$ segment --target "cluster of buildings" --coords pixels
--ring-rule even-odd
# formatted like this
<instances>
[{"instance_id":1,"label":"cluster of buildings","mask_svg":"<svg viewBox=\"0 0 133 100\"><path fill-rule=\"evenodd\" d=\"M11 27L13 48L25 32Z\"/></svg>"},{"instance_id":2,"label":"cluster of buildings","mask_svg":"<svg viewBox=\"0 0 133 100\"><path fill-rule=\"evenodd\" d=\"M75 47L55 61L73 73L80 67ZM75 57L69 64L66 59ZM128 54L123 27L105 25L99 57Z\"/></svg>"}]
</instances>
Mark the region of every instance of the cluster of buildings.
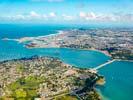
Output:
<instances>
[{"instance_id":1,"label":"cluster of buildings","mask_svg":"<svg viewBox=\"0 0 133 100\"><path fill-rule=\"evenodd\" d=\"M24 77L26 78L30 76L36 76L40 77L44 79L43 83L39 84L39 89L38 87L36 91L39 96L38 100L40 98L42 98L44 100L52 99L61 95L64 94L64 95L69 94L73 92L73 90L81 89L85 87L84 86L83 81L84 83L86 79L91 77L92 76L97 77L96 72L95 74L90 72L89 70L83 70L75 68L69 65L64 63L59 60L54 58L42 57L34 57L32 58L24 58L17 60L5 61L0 63L0 97L5 96L13 92L13 91L8 90L8 85L19 80L20 78ZM81 81L82 85L81 84L77 84L77 80L80 81Z\"/></svg>"},{"instance_id":2,"label":"cluster of buildings","mask_svg":"<svg viewBox=\"0 0 133 100\"><path fill-rule=\"evenodd\" d=\"M66 30L62 31L62 34L58 34L50 36L39 37L36 37L31 40L30 39L30 43L26 44L26 47L31 48L41 48L54 47L58 48L59 47L65 47L81 49L94 49L103 51L107 51L113 58L129 60L133 60L133 31L132 29L118 28L119 29L107 28L103 29L97 28L99 29L80 29Z\"/></svg>"}]
</instances>

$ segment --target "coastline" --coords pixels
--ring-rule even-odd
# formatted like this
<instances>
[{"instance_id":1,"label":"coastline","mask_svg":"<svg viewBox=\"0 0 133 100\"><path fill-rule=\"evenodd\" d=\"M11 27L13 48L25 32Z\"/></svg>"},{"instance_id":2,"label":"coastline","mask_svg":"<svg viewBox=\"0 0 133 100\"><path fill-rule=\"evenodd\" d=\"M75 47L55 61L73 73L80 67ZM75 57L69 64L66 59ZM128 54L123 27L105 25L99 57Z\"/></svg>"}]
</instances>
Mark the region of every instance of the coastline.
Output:
<instances>
[{"instance_id":1,"label":"coastline","mask_svg":"<svg viewBox=\"0 0 133 100\"><path fill-rule=\"evenodd\" d=\"M33 70L33 72L33 73L29 74L33 76L31 77L36 77L33 75L39 75L39 76L41 75L42 77L42 72L40 72L40 70L43 71L41 67L40 67L36 69L36 65L35 67L33 63L39 64L39 65L43 65L42 61L49 61L54 64L58 67L57 68L54 66L53 65L54 69L50 68L49 70L51 70L46 73L48 74L53 73L53 70L59 70L55 73L58 75L60 71L59 69L62 68L63 72L63 75L67 75L68 73L68 76L63 76L63 78L67 77L65 78L73 77L74 74L79 80L78 76L79 77L83 78L82 77L84 76L86 81L89 77L90 78L90 82L92 81L93 84L93 79L100 80L98 79L102 77L98 74L96 74L86 71L88 70L82 70L78 68L76 68L70 67L72 66L63 62L59 59L56 59L52 57L49 58L45 57L41 57L36 56L28 58L23 58L19 59L11 60L0 62L1 65L8 66L9 64L13 64L15 65L10 68L15 70L16 68L18 69L16 65L14 64L18 64L19 63L20 65L27 64L24 66L19 66L20 68L25 67L23 68L28 68L27 71L28 69ZM89 93L93 92L95 93L89 95L96 97L94 96L97 95L99 99L101 97L97 94L97 90L96 92L93 86L92 89L93 90L87 91L83 91L83 93ZM28 72L28 71L26 72L22 70L18 70L21 71L22 71L21 74L24 73L25 79L29 77L30 77L28 73L32 72L32 71ZM18 83L17 78L14 77L11 82L7 82L9 83L5 85L7 86L11 84L17 84L15 83L14 83L14 79ZM12 74L15 76L19 76L20 73L16 71L14 72L17 74ZM28 65L30 64L32 65L33 64L33 66L27 66L28 63ZM80 93L77 93L75 94L80 96ZM58 63L61 66L57 66L56 64ZM36 71L37 69L38 73L34 72L35 69ZM83 84L83 88L85 88L87 84L84 86ZM20 74L19 80L20 79L22 78ZM72 89L73 91L73 89L71 86L70 90ZM54 78L52 79L53 81L54 83ZM90 76L93 76L91 79ZM74 85L72 86L74 87L76 86ZM49 64L46 65L50 66ZM45 77L46 72L44 75ZM59 77L58 81L60 79ZM66 82L65 79L64 82ZM51 91L50 88L49 91ZM68 93L71 94L71 93L72 92ZM88 75L87 77L85 76ZM3 89L3 91L2 94L4 91ZM43 95L43 90L42 93ZM41 84L40 82L39 84ZM21 86L20 88L22 88ZM14 63L15 62L17 63ZM79 90L80 92L80 89ZM53 93L54 95L54 92ZM51 96L52 98L52 95Z\"/></svg>"},{"instance_id":2,"label":"coastline","mask_svg":"<svg viewBox=\"0 0 133 100\"><path fill-rule=\"evenodd\" d=\"M24 47L29 48L27 49L42 48L67 48L81 50L90 50L99 52L104 54L109 57L113 59L114 58L115 60L115 56L111 55L107 50L103 50L92 48L94 47L90 48L84 48L80 47L80 46L79 44L79 48L73 47L72 48L70 44L63 46L62 43L59 42L62 36L63 38L65 37L70 38L68 37L69 35L72 36L69 34L69 30L68 32L66 31L60 30L56 32L57 33L42 36L32 37L24 37L17 39L11 39L5 38L1 40L14 41L21 43L30 42L25 44L24 43ZM118 57L118 61L120 59L122 61L126 61L133 62L133 60L128 60L128 58L124 60L125 59L119 58Z\"/></svg>"},{"instance_id":3,"label":"coastline","mask_svg":"<svg viewBox=\"0 0 133 100\"><path fill-rule=\"evenodd\" d=\"M118 61L130 62L133 62L133 60L128 60L116 59Z\"/></svg>"},{"instance_id":4,"label":"coastline","mask_svg":"<svg viewBox=\"0 0 133 100\"><path fill-rule=\"evenodd\" d=\"M109 51L104 51L93 48L89 49L82 49L85 50L90 50L99 52L104 54L109 57L113 57L107 52Z\"/></svg>"},{"instance_id":5,"label":"coastline","mask_svg":"<svg viewBox=\"0 0 133 100\"><path fill-rule=\"evenodd\" d=\"M1 40L6 41L15 41L21 43L28 41L35 40L33 39L45 38L55 36L62 35L63 33L63 31L62 30L58 30L60 31L56 31L58 32L56 33L45 35L34 37L24 37L13 39L8 38L4 38Z\"/></svg>"},{"instance_id":6,"label":"coastline","mask_svg":"<svg viewBox=\"0 0 133 100\"><path fill-rule=\"evenodd\" d=\"M81 49L83 48L77 48L65 47L53 46L55 47L48 46L50 47L30 47L26 45L23 46L29 49L43 48L60 48L58 49L65 48L69 49L82 50L87 50L94 51L102 53L107 56L111 58L112 58L112 55L108 53L108 51L99 50L94 48L84 49L85 48ZM9 41L7 40L11 41L9 40L14 41L21 43L19 40L20 39L1 39L4 40ZM129 62L133 62L133 60L127 60L119 59L115 59L118 61L124 61ZM55 34L50 34L52 35L47 35L49 36L53 35L52 36L54 35L55 37ZM45 37L43 36L39 36L39 38L41 37ZM26 41L27 41L27 40L26 39ZM23 40L23 42L24 42L24 41ZM47 36L46 36L46 37L47 37Z\"/></svg>"},{"instance_id":7,"label":"coastline","mask_svg":"<svg viewBox=\"0 0 133 100\"><path fill-rule=\"evenodd\" d=\"M81 49L69 48L69 49L82 50L90 50L99 52L104 53L102 51L94 49ZM128 60L122 60L118 59L118 61L130 61ZM67 46L66 48L68 48ZM60 48L60 47L59 46L59 48ZM34 49L34 48L33 47L33 49ZM131 62L132 62L132 61L131 60Z\"/></svg>"},{"instance_id":8,"label":"coastline","mask_svg":"<svg viewBox=\"0 0 133 100\"><path fill-rule=\"evenodd\" d=\"M111 58L112 58L112 55L107 52L109 51L105 51L92 48L90 49L84 49L78 48L64 47L44 47L47 48L65 48L79 50L87 50L99 52ZM119 59L115 59L118 61L122 61L133 62L133 60L127 60ZM43 47L26 47L25 45L26 48L30 49L41 48L45 48Z\"/></svg>"},{"instance_id":9,"label":"coastline","mask_svg":"<svg viewBox=\"0 0 133 100\"><path fill-rule=\"evenodd\" d=\"M87 50L99 52L104 54L105 55L109 57L113 57L107 52L109 51L105 51L94 49L95 48L91 49L86 49L76 48L64 47L44 47L47 48L65 48L78 50ZM30 49L41 48L45 48L43 47L29 47L25 46L26 48Z\"/></svg>"}]
</instances>

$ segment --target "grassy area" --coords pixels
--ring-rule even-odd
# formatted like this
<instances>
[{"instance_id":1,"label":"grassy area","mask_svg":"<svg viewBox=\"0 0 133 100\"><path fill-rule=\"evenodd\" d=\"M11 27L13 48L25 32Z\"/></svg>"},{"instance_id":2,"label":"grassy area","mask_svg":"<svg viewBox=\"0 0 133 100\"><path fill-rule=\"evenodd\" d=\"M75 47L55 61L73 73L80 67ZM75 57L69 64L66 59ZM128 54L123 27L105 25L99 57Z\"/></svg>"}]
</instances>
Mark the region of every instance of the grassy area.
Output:
<instances>
[{"instance_id":1,"label":"grassy area","mask_svg":"<svg viewBox=\"0 0 133 100\"><path fill-rule=\"evenodd\" d=\"M19 79L15 82L14 82L7 86L7 90L9 91L9 94L1 99L3 100L7 100L4 98L11 97L9 98L14 98L16 100L32 100L36 97L40 97L39 96L37 93L37 89L38 89L40 84L45 81L45 78L44 77L36 76L29 76L25 78L21 78Z\"/></svg>"},{"instance_id":2,"label":"grassy area","mask_svg":"<svg viewBox=\"0 0 133 100\"><path fill-rule=\"evenodd\" d=\"M18 73L23 73L25 70L26 72L26 70L23 65L24 64L17 64L17 69L16 69Z\"/></svg>"},{"instance_id":3,"label":"grassy area","mask_svg":"<svg viewBox=\"0 0 133 100\"><path fill-rule=\"evenodd\" d=\"M89 92L85 99L86 100L101 100L100 96L99 95L96 91L91 91L93 92Z\"/></svg>"},{"instance_id":4,"label":"grassy area","mask_svg":"<svg viewBox=\"0 0 133 100\"><path fill-rule=\"evenodd\" d=\"M65 95L64 96L60 96L55 98L54 100L78 100L75 96Z\"/></svg>"}]
</instances>

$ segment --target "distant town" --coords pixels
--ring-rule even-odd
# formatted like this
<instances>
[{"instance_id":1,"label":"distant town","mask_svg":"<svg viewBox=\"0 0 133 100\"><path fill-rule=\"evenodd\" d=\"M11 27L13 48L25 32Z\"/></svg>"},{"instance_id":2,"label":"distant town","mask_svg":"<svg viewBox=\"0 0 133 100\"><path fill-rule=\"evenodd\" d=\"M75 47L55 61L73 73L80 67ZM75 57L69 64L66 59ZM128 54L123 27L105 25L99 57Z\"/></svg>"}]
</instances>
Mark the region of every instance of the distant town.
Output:
<instances>
[{"instance_id":1,"label":"distant town","mask_svg":"<svg viewBox=\"0 0 133 100\"><path fill-rule=\"evenodd\" d=\"M59 33L46 36L32 37L25 37L18 39L13 39L21 43L24 43L27 48L67 48L65 47L70 48L82 49L93 50L97 50L101 52L106 54L106 55L110 56L115 59L128 60L133 60L133 30L129 28L124 28L116 29L112 28L98 29L100 28L92 29L87 29L79 28L81 29L76 29L59 31ZM11 40L6 38L5 38L4 40Z\"/></svg>"}]
</instances>

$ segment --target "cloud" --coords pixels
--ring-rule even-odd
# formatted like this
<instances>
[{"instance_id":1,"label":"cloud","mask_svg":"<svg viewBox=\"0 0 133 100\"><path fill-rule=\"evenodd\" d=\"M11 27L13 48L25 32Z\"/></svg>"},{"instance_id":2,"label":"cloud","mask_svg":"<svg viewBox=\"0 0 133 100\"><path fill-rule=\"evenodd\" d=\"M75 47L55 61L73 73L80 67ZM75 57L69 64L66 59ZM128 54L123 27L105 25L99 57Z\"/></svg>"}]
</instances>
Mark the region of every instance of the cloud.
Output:
<instances>
[{"instance_id":1,"label":"cloud","mask_svg":"<svg viewBox=\"0 0 133 100\"><path fill-rule=\"evenodd\" d=\"M41 18L41 15L35 12L36 11L31 11L29 17L36 18Z\"/></svg>"},{"instance_id":2,"label":"cloud","mask_svg":"<svg viewBox=\"0 0 133 100\"><path fill-rule=\"evenodd\" d=\"M21 14L9 16L3 17L4 19L16 21L15 20L17 21L18 20L24 21L33 20L47 20L47 15L43 14L42 15L37 13L38 12L32 11L27 14Z\"/></svg>"},{"instance_id":3,"label":"cloud","mask_svg":"<svg viewBox=\"0 0 133 100\"><path fill-rule=\"evenodd\" d=\"M133 14L125 14L121 13L107 14L101 14L103 13L98 14L93 12L88 13L84 12L80 12L79 15L80 19L83 20L90 21L105 22L128 22L132 21L133 23Z\"/></svg>"},{"instance_id":4,"label":"cloud","mask_svg":"<svg viewBox=\"0 0 133 100\"><path fill-rule=\"evenodd\" d=\"M63 0L47 0L50 2L61 2L65 0Z\"/></svg>"},{"instance_id":5,"label":"cloud","mask_svg":"<svg viewBox=\"0 0 133 100\"><path fill-rule=\"evenodd\" d=\"M65 22L69 21L80 22L82 23L82 21L86 23L93 22L98 22L102 23L100 22L116 23L118 22L119 23L133 23L133 14L131 13L128 14L124 13L112 13L108 14L102 13L86 12L79 12L79 14L78 15L74 14L70 15L70 14L68 15L67 13L63 14L60 14L56 15L58 14L54 12L46 13L48 14L40 13L39 13L35 11L32 11L26 14L9 15L3 16L5 15L0 15L0 20L3 21L1 20L7 21L5 20L10 21L32 21L32 22L36 21L40 22L38 21L47 21L45 20L50 21L52 19L54 21L58 22L63 21L67 21Z\"/></svg>"},{"instance_id":6,"label":"cloud","mask_svg":"<svg viewBox=\"0 0 133 100\"><path fill-rule=\"evenodd\" d=\"M81 12L80 11L79 16L83 18L87 16L85 12Z\"/></svg>"},{"instance_id":7,"label":"cloud","mask_svg":"<svg viewBox=\"0 0 133 100\"><path fill-rule=\"evenodd\" d=\"M30 0L33 2L47 2L45 1L50 2L63 2L65 0Z\"/></svg>"},{"instance_id":8,"label":"cloud","mask_svg":"<svg viewBox=\"0 0 133 100\"><path fill-rule=\"evenodd\" d=\"M49 15L51 17L56 17L56 16L55 12L50 12Z\"/></svg>"},{"instance_id":9,"label":"cloud","mask_svg":"<svg viewBox=\"0 0 133 100\"><path fill-rule=\"evenodd\" d=\"M7 20L20 21L20 20L23 21L36 21L39 20L37 21L43 20L41 21L47 20L53 18L54 19L58 16L53 12L52 12L48 14L40 14L34 11L32 11L27 14L20 14L16 15L4 16L0 16L0 18Z\"/></svg>"},{"instance_id":10,"label":"cloud","mask_svg":"<svg viewBox=\"0 0 133 100\"><path fill-rule=\"evenodd\" d=\"M62 14L63 19L69 21L76 19L75 18L74 16L66 15L67 14Z\"/></svg>"},{"instance_id":11,"label":"cloud","mask_svg":"<svg viewBox=\"0 0 133 100\"><path fill-rule=\"evenodd\" d=\"M3 17L3 20L9 20L13 21L20 20L26 20L26 17L24 15L18 14L19 15L11 16L7 16Z\"/></svg>"},{"instance_id":12,"label":"cloud","mask_svg":"<svg viewBox=\"0 0 133 100\"><path fill-rule=\"evenodd\" d=\"M16 19L19 20L25 20L25 16L23 15L19 15L21 14L14 16L13 19L16 20Z\"/></svg>"},{"instance_id":13,"label":"cloud","mask_svg":"<svg viewBox=\"0 0 133 100\"><path fill-rule=\"evenodd\" d=\"M92 12L89 13L81 12L79 14L80 17L86 20L95 20L97 16Z\"/></svg>"},{"instance_id":14,"label":"cloud","mask_svg":"<svg viewBox=\"0 0 133 100\"><path fill-rule=\"evenodd\" d=\"M130 14L117 13L114 13L115 17L118 21L122 21L125 22L125 21L129 22L133 22L133 14L130 13Z\"/></svg>"}]
</instances>

